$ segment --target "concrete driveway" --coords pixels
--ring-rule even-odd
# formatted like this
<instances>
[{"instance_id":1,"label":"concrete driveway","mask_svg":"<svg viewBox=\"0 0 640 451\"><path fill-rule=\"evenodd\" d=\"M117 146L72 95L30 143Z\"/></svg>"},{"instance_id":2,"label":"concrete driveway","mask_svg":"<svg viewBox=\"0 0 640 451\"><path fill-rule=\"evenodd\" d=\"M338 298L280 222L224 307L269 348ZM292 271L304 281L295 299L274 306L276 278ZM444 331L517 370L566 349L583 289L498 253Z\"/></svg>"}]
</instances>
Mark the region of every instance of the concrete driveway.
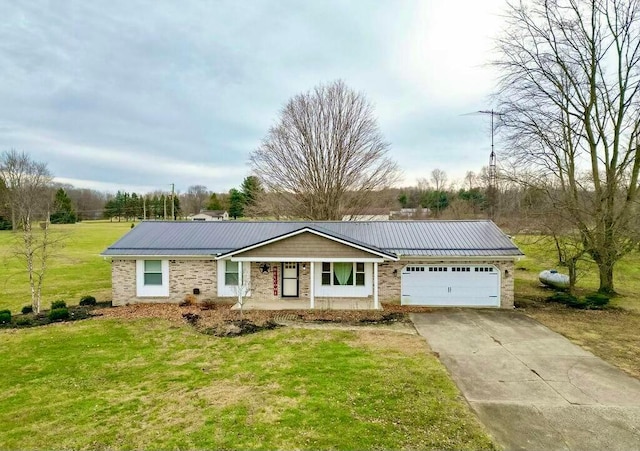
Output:
<instances>
[{"instance_id":1,"label":"concrete driveway","mask_svg":"<svg viewBox=\"0 0 640 451\"><path fill-rule=\"evenodd\" d=\"M415 327L435 351L474 410L496 440L509 450L640 450L640 381L631 377L525 315L510 311L464 310L411 315Z\"/></svg>"}]
</instances>

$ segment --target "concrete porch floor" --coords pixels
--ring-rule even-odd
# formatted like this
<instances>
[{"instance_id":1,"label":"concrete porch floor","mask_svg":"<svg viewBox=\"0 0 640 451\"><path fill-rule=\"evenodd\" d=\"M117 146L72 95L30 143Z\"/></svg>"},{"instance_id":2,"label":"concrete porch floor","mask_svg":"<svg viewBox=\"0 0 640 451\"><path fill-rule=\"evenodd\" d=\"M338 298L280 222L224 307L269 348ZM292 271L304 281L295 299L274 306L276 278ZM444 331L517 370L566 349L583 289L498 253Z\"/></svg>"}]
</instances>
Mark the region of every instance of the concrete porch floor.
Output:
<instances>
[{"instance_id":1,"label":"concrete porch floor","mask_svg":"<svg viewBox=\"0 0 640 451\"><path fill-rule=\"evenodd\" d=\"M247 299L244 303L243 310L307 310L311 309L309 299L283 299L275 301L255 301ZM315 302L315 310L375 310L373 299L316 299ZM238 310L240 307L237 302L232 308L232 310ZM378 310L382 310L381 306Z\"/></svg>"}]
</instances>

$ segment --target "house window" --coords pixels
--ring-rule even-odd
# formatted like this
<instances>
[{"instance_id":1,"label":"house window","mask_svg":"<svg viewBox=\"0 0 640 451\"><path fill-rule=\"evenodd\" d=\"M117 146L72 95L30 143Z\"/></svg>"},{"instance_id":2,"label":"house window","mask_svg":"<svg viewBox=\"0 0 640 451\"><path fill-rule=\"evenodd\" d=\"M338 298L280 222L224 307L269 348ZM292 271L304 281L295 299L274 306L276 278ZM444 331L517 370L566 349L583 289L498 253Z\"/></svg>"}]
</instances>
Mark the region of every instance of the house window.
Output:
<instances>
[{"instance_id":1,"label":"house window","mask_svg":"<svg viewBox=\"0 0 640 451\"><path fill-rule=\"evenodd\" d=\"M323 262L322 265L322 285L331 285L331 263L327 262Z\"/></svg>"},{"instance_id":2,"label":"house window","mask_svg":"<svg viewBox=\"0 0 640 451\"><path fill-rule=\"evenodd\" d=\"M162 271L162 264L161 260L144 260L144 285L147 286L151 285L160 286L163 284Z\"/></svg>"},{"instance_id":3,"label":"house window","mask_svg":"<svg viewBox=\"0 0 640 451\"><path fill-rule=\"evenodd\" d=\"M365 286L365 264L362 262L357 262L353 263L349 262L322 262L321 280L321 284L327 286L331 285L336 286Z\"/></svg>"},{"instance_id":4,"label":"house window","mask_svg":"<svg viewBox=\"0 0 640 451\"><path fill-rule=\"evenodd\" d=\"M225 266L225 285L230 286L238 286L239 279L238 262L227 260Z\"/></svg>"},{"instance_id":5,"label":"house window","mask_svg":"<svg viewBox=\"0 0 640 451\"><path fill-rule=\"evenodd\" d=\"M364 263L360 262L355 263L356 269L356 277L355 281L357 286L364 286L365 284L365 267Z\"/></svg>"},{"instance_id":6,"label":"house window","mask_svg":"<svg viewBox=\"0 0 640 451\"><path fill-rule=\"evenodd\" d=\"M353 285L353 263L341 263L337 262L333 264L333 285Z\"/></svg>"},{"instance_id":7,"label":"house window","mask_svg":"<svg viewBox=\"0 0 640 451\"><path fill-rule=\"evenodd\" d=\"M165 297L169 296L169 260L144 259L136 260L136 297Z\"/></svg>"}]
</instances>

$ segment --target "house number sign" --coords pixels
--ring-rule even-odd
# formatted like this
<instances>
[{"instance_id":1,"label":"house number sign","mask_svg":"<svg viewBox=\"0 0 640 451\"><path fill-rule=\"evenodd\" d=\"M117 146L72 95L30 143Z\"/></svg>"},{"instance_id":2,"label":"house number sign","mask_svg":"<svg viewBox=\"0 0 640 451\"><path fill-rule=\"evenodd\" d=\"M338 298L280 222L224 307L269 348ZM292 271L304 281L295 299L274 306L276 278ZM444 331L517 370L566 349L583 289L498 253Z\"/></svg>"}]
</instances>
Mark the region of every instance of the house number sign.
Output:
<instances>
[{"instance_id":1,"label":"house number sign","mask_svg":"<svg viewBox=\"0 0 640 451\"><path fill-rule=\"evenodd\" d=\"M278 273L278 268L275 264L272 269L273 269L273 292L274 296L278 296L278 280L279 282Z\"/></svg>"}]
</instances>

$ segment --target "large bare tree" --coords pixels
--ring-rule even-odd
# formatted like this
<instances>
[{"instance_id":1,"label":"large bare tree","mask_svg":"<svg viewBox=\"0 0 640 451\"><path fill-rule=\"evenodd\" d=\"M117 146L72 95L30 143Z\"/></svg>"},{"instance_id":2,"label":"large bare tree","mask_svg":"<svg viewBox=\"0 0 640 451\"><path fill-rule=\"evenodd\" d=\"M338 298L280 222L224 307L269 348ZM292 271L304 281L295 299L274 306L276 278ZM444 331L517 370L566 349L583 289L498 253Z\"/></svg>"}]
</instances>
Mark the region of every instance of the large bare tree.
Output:
<instances>
[{"instance_id":1,"label":"large bare tree","mask_svg":"<svg viewBox=\"0 0 640 451\"><path fill-rule=\"evenodd\" d=\"M211 193L206 186L199 185L188 186L187 192L182 197L183 208L186 214L198 214L206 205L210 197Z\"/></svg>"},{"instance_id":2,"label":"large bare tree","mask_svg":"<svg viewBox=\"0 0 640 451\"><path fill-rule=\"evenodd\" d=\"M614 292L614 265L637 244L638 231L634 224L638 198L640 106L640 4L638 0L525 0L509 5L507 13L508 27L498 42L499 58L494 63L501 75L497 97L501 114L501 127L513 160L521 167L526 167L533 184L544 189L556 210L576 231L585 251L593 258L599 269L601 292Z\"/></svg>"},{"instance_id":3,"label":"large bare tree","mask_svg":"<svg viewBox=\"0 0 640 451\"><path fill-rule=\"evenodd\" d=\"M52 248L60 238L52 235L48 226L48 215L52 200L51 184L52 178L46 164L32 160L27 154L11 150L2 153L0 157L0 175L6 187L6 195L11 213L14 229L19 231L19 237L15 252L24 262L28 276L33 309L37 314L40 310L42 287L47 268L47 264ZM43 227L37 226L39 221Z\"/></svg>"},{"instance_id":4,"label":"large bare tree","mask_svg":"<svg viewBox=\"0 0 640 451\"><path fill-rule=\"evenodd\" d=\"M395 162L388 157L389 144L384 140L373 114L373 108L364 95L350 89L341 80L325 85L321 85L306 93L294 96L282 109L278 122L271 128L259 147L251 155L250 159L253 170L269 192L279 194L287 204L291 215L316 220L339 220L344 210L365 209L376 192L398 181L399 171Z\"/></svg>"}]
</instances>

